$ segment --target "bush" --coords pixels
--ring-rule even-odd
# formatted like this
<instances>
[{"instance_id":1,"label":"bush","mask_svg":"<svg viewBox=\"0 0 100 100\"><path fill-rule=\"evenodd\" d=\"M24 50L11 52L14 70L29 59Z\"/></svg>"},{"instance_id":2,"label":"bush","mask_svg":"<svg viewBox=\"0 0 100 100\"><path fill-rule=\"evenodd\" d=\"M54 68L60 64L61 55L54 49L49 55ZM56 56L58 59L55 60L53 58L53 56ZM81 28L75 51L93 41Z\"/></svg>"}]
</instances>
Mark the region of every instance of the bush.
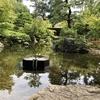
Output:
<instances>
[{"instance_id":1,"label":"bush","mask_svg":"<svg viewBox=\"0 0 100 100\"><path fill-rule=\"evenodd\" d=\"M46 20L45 21L39 18L35 18L35 20L34 18L32 24L25 24L25 28L24 26L25 33L29 34L31 36L36 36L39 40L42 39L48 41L49 41L50 37L54 34L54 31L48 29L49 27L53 27L52 26L49 22L50 21Z\"/></svg>"},{"instance_id":2,"label":"bush","mask_svg":"<svg viewBox=\"0 0 100 100\"><path fill-rule=\"evenodd\" d=\"M77 37L75 39L75 43L77 47L82 48L88 48L89 47L88 40L87 38L86 40L86 37L82 35L80 36L81 35L77 35Z\"/></svg>"},{"instance_id":3,"label":"bush","mask_svg":"<svg viewBox=\"0 0 100 100\"><path fill-rule=\"evenodd\" d=\"M7 37L11 37L17 40L26 41L30 41L30 39L29 35L28 35L24 33L17 32L8 30L5 30L2 35L6 36Z\"/></svg>"},{"instance_id":4,"label":"bush","mask_svg":"<svg viewBox=\"0 0 100 100\"><path fill-rule=\"evenodd\" d=\"M68 38L74 38L77 34L75 30L74 29L66 28L66 27L62 29L61 32L61 36L66 36Z\"/></svg>"}]
</instances>

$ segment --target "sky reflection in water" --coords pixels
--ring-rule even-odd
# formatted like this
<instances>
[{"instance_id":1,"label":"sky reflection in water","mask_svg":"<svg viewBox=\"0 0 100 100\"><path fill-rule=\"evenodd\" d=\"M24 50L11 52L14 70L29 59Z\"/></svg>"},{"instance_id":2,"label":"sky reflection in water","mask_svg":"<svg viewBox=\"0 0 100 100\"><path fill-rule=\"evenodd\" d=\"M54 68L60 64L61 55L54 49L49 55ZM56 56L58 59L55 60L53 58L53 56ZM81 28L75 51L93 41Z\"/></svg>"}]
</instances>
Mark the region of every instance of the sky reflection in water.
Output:
<instances>
[{"instance_id":1,"label":"sky reflection in water","mask_svg":"<svg viewBox=\"0 0 100 100\"><path fill-rule=\"evenodd\" d=\"M28 84L29 80L26 80L25 77L33 74L29 73L23 73L23 75L22 76L18 78L16 75L12 75L14 83L15 83L13 87L12 88L11 92L7 90L1 91L0 92L0 100L28 100L32 95L45 87L49 84L48 75L48 73L43 73L39 74L40 78L40 82L42 83L39 87L35 87L34 89L34 87L30 87Z\"/></svg>"}]
</instances>

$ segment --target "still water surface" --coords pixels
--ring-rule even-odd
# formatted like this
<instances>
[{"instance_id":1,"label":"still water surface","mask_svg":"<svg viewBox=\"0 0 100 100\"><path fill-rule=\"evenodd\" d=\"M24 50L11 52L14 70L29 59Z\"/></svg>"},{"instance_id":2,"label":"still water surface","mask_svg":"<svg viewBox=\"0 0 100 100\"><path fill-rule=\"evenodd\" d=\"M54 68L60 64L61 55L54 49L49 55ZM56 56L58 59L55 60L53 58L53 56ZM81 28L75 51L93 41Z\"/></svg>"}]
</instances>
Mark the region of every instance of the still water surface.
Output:
<instances>
[{"instance_id":1,"label":"still water surface","mask_svg":"<svg viewBox=\"0 0 100 100\"><path fill-rule=\"evenodd\" d=\"M99 79L100 73L100 56L96 55L90 55L72 54L58 53L54 52L47 47L47 46L38 44L40 45L33 46L35 45L29 45L31 46L27 48L17 45L19 46L12 46L14 47L4 49L0 54L0 100L28 100L32 95L45 87L49 84L65 85L70 84L78 84L91 85L95 85L100 86L100 77ZM49 55L50 59L50 68L40 72L36 71L23 71L21 65L22 59L28 57L36 55L36 54Z\"/></svg>"}]
</instances>

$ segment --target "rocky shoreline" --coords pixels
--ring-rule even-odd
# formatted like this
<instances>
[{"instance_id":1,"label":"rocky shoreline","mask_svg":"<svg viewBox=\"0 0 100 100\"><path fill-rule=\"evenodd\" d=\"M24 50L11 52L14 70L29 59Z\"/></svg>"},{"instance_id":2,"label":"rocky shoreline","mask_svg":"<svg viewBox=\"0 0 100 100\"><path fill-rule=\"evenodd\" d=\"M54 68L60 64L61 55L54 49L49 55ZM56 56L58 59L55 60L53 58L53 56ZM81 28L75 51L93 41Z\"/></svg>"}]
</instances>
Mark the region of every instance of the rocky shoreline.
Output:
<instances>
[{"instance_id":1,"label":"rocky shoreline","mask_svg":"<svg viewBox=\"0 0 100 100\"><path fill-rule=\"evenodd\" d=\"M85 48L77 49L74 43L74 40L72 39L68 39L66 38L62 44L58 46L59 45L53 46L51 48L52 50L57 51L68 53L78 53L89 54L98 55L99 54L100 56L100 50L94 49L93 48L87 49ZM5 46L4 45L1 41L0 43L0 53L4 48ZM28 44L26 44L26 45L30 45ZM24 44L24 45L25 45L25 44Z\"/></svg>"},{"instance_id":2,"label":"rocky shoreline","mask_svg":"<svg viewBox=\"0 0 100 100\"><path fill-rule=\"evenodd\" d=\"M57 85L50 85L45 88L32 96L29 100L100 100L100 88L96 87L97 86L83 85L76 85L78 84L74 85L61 86Z\"/></svg>"}]
</instances>

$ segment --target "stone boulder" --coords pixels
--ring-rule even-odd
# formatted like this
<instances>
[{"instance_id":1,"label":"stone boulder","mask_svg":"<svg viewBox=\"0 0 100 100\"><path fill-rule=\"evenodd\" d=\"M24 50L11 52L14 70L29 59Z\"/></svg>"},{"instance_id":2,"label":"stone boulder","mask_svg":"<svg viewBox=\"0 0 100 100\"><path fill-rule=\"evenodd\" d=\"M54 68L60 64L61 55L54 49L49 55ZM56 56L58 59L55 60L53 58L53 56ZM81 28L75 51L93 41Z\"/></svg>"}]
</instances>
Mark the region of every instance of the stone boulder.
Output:
<instances>
[{"instance_id":1,"label":"stone boulder","mask_svg":"<svg viewBox=\"0 0 100 100\"><path fill-rule=\"evenodd\" d=\"M78 47L75 43L75 40L72 38L65 38L62 43L58 44L57 45L52 47L53 50L62 52L71 53L80 53L84 54L88 53L88 50L86 48L82 48Z\"/></svg>"},{"instance_id":2,"label":"stone boulder","mask_svg":"<svg viewBox=\"0 0 100 100\"><path fill-rule=\"evenodd\" d=\"M57 51L65 52L68 53L72 53L76 52L76 47L74 41L74 39L70 38L65 38L63 41L63 42L58 45L56 45L54 49Z\"/></svg>"},{"instance_id":3,"label":"stone boulder","mask_svg":"<svg viewBox=\"0 0 100 100\"><path fill-rule=\"evenodd\" d=\"M29 42L24 42L23 45L25 46L29 46L30 45Z\"/></svg>"},{"instance_id":4,"label":"stone boulder","mask_svg":"<svg viewBox=\"0 0 100 100\"><path fill-rule=\"evenodd\" d=\"M0 53L4 48L4 44L0 42Z\"/></svg>"},{"instance_id":5,"label":"stone boulder","mask_svg":"<svg viewBox=\"0 0 100 100\"><path fill-rule=\"evenodd\" d=\"M96 55L100 55L100 50L90 49L88 50L90 54Z\"/></svg>"},{"instance_id":6,"label":"stone boulder","mask_svg":"<svg viewBox=\"0 0 100 100\"><path fill-rule=\"evenodd\" d=\"M64 86L54 85L50 85L48 86L42 90L32 96L29 100L100 100L100 88L94 86L82 85L70 85Z\"/></svg>"}]
</instances>

